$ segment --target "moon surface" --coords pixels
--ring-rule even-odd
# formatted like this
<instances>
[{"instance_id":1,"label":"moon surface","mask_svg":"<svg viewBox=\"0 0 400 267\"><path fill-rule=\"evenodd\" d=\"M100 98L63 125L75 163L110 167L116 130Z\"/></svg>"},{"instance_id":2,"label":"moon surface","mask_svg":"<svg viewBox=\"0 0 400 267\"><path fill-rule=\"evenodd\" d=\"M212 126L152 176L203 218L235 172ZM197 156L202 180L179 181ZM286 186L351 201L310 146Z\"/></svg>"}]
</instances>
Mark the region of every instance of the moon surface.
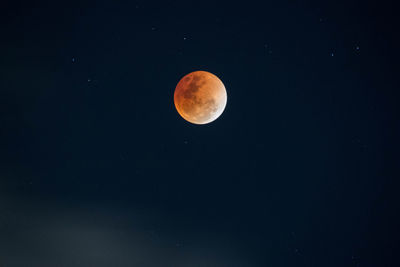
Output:
<instances>
[{"instance_id":1,"label":"moon surface","mask_svg":"<svg viewBox=\"0 0 400 267\"><path fill-rule=\"evenodd\" d=\"M213 74L205 71L194 71L183 77L179 82L176 87L174 95L174 104L179 114L186 120L194 124L207 124L217 119L224 111L227 101L227 95L225 87L221 80Z\"/></svg>"}]
</instances>

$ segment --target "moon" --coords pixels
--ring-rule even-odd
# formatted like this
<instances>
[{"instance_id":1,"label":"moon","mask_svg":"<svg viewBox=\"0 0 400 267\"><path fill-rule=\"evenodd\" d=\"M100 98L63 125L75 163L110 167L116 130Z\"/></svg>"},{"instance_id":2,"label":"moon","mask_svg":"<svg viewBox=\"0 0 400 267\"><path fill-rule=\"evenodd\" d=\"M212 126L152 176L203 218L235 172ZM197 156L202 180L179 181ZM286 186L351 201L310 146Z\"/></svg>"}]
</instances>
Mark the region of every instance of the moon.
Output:
<instances>
[{"instance_id":1,"label":"moon","mask_svg":"<svg viewBox=\"0 0 400 267\"><path fill-rule=\"evenodd\" d=\"M224 111L227 101L227 95L225 87L221 80L218 77L211 73L206 71L194 71L184 76L177 85L174 94L174 103L178 113L187 121L194 124L207 124L217 119Z\"/></svg>"}]
</instances>

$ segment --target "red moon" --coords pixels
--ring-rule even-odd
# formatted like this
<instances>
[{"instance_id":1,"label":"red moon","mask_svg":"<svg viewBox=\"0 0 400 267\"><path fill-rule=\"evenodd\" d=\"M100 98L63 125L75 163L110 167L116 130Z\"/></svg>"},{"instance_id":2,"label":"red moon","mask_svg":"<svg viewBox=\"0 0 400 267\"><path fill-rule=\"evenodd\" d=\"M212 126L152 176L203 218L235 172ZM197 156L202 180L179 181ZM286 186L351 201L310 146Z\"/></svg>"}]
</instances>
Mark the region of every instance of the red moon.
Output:
<instances>
[{"instance_id":1,"label":"red moon","mask_svg":"<svg viewBox=\"0 0 400 267\"><path fill-rule=\"evenodd\" d=\"M225 87L221 80L213 74L205 71L196 71L188 74L180 80L176 87L174 95L174 104L179 114L186 120L194 124L207 124L217 119L224 111L227 101L227 95Z\"/></svg>"}]
</instances>

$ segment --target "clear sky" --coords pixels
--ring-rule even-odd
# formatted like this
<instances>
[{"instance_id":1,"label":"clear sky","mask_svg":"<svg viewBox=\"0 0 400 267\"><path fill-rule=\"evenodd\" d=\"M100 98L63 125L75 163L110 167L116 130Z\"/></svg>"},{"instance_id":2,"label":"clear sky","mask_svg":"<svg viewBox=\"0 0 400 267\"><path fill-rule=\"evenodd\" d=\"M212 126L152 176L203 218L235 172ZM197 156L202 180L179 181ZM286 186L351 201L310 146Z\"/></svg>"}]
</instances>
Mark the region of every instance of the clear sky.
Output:
<instances>
[{"instance_id":1,"label":"clear sky","mask_svg":"<svg viewBox=\"0 0 400 267\"><path fill-rule=\"evenodd\" d=\"M372 1L283 1L180 2L176 1L9 1L1 6L0 117L0 267L164 267L261 267L398 266L399 214L399 82L394 68L398 63L398 43L397 14L392 3ZM175 110L173 99L174 87L185 74L196 70L204 70L216 74L225 85L229 99L224 113L215 122L205 125L194 125L183 120Z\"/></svg>"}]
</instances>

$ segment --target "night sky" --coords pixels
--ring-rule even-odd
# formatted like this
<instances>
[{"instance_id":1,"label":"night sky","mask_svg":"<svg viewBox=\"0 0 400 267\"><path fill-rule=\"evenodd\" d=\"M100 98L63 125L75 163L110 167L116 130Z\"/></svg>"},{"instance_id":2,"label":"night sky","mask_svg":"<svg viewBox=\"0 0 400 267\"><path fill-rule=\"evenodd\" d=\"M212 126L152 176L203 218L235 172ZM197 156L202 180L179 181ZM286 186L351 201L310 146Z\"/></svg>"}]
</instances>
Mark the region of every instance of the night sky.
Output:
<instances>
[{"instance_id":1,"label":"night sky","mask_svg":"<svg viewBox=\"0 0 400 267\"><path fill-rule=\"evenodd\" d=\"M399 266L400 214L400 159L399 152L400 120L398 66L398 14L393 3L381 1L282 1L255 2L99 1L9 1L0 5L0 267L7 267L300 267L339 267ZM174 87L185 74L197 70L205 70L217 75L225 85L229 99L224 113L214 122L204 125L190 124L179 116L173 104Z\"/></svg>"}]
</instances>

